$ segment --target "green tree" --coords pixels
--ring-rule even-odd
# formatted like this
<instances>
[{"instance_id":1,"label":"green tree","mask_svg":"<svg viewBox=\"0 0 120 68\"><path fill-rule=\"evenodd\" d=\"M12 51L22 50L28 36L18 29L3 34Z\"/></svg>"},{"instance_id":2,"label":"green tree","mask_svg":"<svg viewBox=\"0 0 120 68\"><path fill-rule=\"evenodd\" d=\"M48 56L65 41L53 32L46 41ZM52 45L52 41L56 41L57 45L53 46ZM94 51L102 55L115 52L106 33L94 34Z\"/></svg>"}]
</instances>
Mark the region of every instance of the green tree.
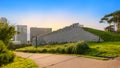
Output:
<instances>
[{"instance_id":1,"label":"green tree","mask_svg":"<svg viewBox=\"0 0 120 68\"><path fill-rule=\"evenodd\" d=\"M3 42L0 40L0 66L4 64L7 64L7 63L13 62L15 57L15 54L14 53L12 53L12 51L9 51ZM1 68L1 67L0 68Z\"/></svg>"},{"instance_id":2,"label":"green tree","mask_svg":"<svg viewBox=\"0 0 120 68\"><path fill-rule=\"evenodd\" d=\"M0 40L1 40L6 44L4 45L8 45L12 37L13 39L13 35L14 36L16 32L15 29L13 25L9 25L11 24L4 22L6 23L0 23Z\"/></svg>"},{"instance_id":3,"label":"green tree","mask_svg":"<svg viewBox=\"0 0 120 68\"><path fill-rule=\"evenodd\" d=\"M109 25L111 26L107 26L105 29L105 31L114 32L115 32L114 25Z\"/></svg>"},{"instance_id":4,"label":"green tree","mask_svg":"<svg viewBox=\"0 0 120 68\"><path fill-rule=\"evenodd\" d=\"M102 18L101 19L100 23L106 22L110 25L108 26L112 26L113 23L114 25L114 30L116 26L117 28L117 32L120 32L120 10L119 10L117 11L116 11L112 13L106 15Z\"/></svg>"}]
</instances>

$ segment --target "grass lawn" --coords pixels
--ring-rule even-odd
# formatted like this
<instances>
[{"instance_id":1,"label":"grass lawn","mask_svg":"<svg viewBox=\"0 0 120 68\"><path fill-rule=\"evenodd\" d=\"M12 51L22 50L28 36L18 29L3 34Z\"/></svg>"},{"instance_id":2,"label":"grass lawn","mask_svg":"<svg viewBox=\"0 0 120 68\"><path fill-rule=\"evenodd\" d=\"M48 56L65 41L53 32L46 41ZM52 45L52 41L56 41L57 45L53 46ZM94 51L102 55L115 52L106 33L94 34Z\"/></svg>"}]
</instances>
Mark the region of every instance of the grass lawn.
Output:
<instances>
[{"instance_id":1,"label":"grass lawn","mask_svg":"<svg viewBox=\"0 0 120 68\"><path fill-rule=\"evenodd\" d=\"M90 49L88 49L82 54L76 54L81 56L96 57L106 58L110 59L108 58L113 58L119 56L120 56L120 42L107 42L97 43L89 42L87 43ZM52 45L40 46L36 49L34 46L31 46L23 48L18 49L15 51L28 52L37 53L35 52L39 53L57 53L59 52L50 52L52 49L54 51L54 49L58 49L61 48L61 49L66 47L69 46L73 45L73 46L77 44L75 43L68 43L64 44L56 44ZM63 53L64 55L64 52Z\"/></svg>"},{"instance_id":2,"label":"grass lawn","mask_svg":"<svg viewBox=\"0 0 120 68\"><path fill-rule=\"evenodd\" d=\"M120 34L114 33L109 32L95 29L91 28L85 27L83 29L94 34L99 36L100 37L106 42L112 42L115 41L113 42L120 41Z\"/></svg>"},{"instance_id":3,"label":"grass lawn","mask_svg":"<svg viewBox=\"0 0 120 68\"><path fill-rule=\"evenodd\" d=\"M88 43L88 44L90 48L90 49L87 50L86 53L83 54L88 55L96 56L105 57L116 57L120 56L120 42L104 42L100 43Z\"/></svg>"},{"instance_id":4,"label":"grass lawn","mask_svg":"<svg viewBox=\"0 0 120 68\"><path fill-rule=\"evenodd\" d=\"M8 64L1 67L0 68L38 68L38 66L31 60L26 58L16 57L15 58L14 62L12 62Z\"/></svg>"}]
</instances>

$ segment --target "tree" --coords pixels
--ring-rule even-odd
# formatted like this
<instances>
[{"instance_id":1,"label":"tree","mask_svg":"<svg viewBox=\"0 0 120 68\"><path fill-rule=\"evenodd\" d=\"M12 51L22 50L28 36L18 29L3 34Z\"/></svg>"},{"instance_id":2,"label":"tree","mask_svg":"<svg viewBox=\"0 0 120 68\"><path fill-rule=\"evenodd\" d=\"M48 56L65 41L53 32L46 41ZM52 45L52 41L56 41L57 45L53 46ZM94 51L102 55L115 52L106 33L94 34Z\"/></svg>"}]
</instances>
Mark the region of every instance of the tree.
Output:
<instances>
[{"instance_id":1,"label":"tree","mask_svg":"<svg viewBox=\"0 0 120 68\"><path fill-rule=\"evenodd\" d=\"M101 19L100 23L106 22L110 25L108 26L112 26L113 23L114 25L114 31L116 26L117 28L117 32L120 32L120 10L119 10L117 11L116 11L112 13L106 15L102 18Z\"/></svg>"},{"instance_id":2,"label":"tree","mask_svg":"<svg viewBox=\"0 0 120 68\"><path fill-rule=\"evenodd\" d=\"M114 25L109 25L111 26L107 26L105 29L105 31L111 32L115 32Z\"/></svg>"},{"instance_id":3,"label":"tree","mask_svg":"<svg viewBox=\"0 0 120 68\"><path fill-rule=\"evenodd\" d=\"M10 63L10 62L14 61L15 55L15 54L8 50L4 43L0 40L0 66L4 64Z\"/></svg>"},{"instance_id":4,"label":"tree","mask_svg":"<svg viewBox=\"0 0 120 68\"><path fill-rule=\"evenodd\" d=\"M0 40L1 40L6 44L4 45L8 45L11 39L12 37L13 39L13 35L14 36L16 32L14 26L9 24L10 23L5 23L7 22L3 23L4 22L1 23L0 24Z\"/></svg>"}]
</instances>

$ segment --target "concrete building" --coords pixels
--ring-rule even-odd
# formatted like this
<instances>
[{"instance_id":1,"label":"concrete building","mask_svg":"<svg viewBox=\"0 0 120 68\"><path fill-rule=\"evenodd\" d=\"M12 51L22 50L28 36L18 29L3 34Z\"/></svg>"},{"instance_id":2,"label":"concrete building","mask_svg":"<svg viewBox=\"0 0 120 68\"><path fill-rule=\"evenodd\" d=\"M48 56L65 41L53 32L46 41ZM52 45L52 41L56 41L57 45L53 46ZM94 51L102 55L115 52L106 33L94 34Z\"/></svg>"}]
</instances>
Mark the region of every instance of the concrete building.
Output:
<instances>
[{"instance_id":1,"label":"concrete building","mask_svg":"<svg viewBox=\"0 0 120 68\"><path fill-rule=\"evenodd\" d=\"M64 27L66 28L60 29L58 30L42 36L37 36L37 40L36 38L33 38L33 44L36 45L45 44L58 43L69 42L84 41L91 41L96 42L100 40L101 41L103 41L100 37L96 35L86 31L82 28L84 26L80 25L78 24L80 23L76 23L70 26Z\"/></svg>"},{"instance_id":2,"label":"concrete building","mask_svg":"<svg viewBox=\"0 0 120 68\"><path fill-rule=\"evenodd\" d=\"M21 44L22 43L27 43L27 26L25 25L17 25L16 24L15 29L18 33L14 36L13 41L15 43Z\"/></svg>"},{"instance_id":3,"label":"concrete building","mask_svg":"<svg viewBox=\"0 0 120 68\"><path fill-rule=\"evenodd\" d=\"M52 28L43 28L31 27L30 30L30 39L32 43L32 39L35 37L39 36L39 37L52 32Z\"/></svg>"},{"instance_id":4,"label":"concrete building","mask_svg":"<svg viewBox=\"0 0 120 68\"><path fill-rule=\"evenodd\" d=\"M8 21L5 17L1 17L0 19L0 23L8 23Z\"/></svg>"}]
</instances>

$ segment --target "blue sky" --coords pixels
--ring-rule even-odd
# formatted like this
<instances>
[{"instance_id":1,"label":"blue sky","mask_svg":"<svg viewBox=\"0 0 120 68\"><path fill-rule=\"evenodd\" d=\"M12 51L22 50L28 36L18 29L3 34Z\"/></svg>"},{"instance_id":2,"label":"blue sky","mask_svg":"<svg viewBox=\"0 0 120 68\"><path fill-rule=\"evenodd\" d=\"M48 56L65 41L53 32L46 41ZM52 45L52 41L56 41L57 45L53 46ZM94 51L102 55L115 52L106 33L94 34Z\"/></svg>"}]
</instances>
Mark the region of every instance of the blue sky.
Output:
<instances>
[{"instance_id":1,"label":"blue sky","mask_svg":"<svg viewBox=\"0 0 120 68\"><path fill-rule=\"evenodd\" d=\"M120 5L119 4L120 1L118 0L1 0L0 3L1 1L1 5L0 7L2 12L10 12L8 11L13 12L19 12L23 11L22 12L34 10L37 11L44 11L42 12L46 11L44 12L49 11L47 12L54 10L67 10L72 12L76 12L78 13L85 10L89 10L93 11L94 10L96 12L100 13L104 13L116 10L118 10Z\"/></svg>"},{"instance_id":2,"label":"blue sky","mask_svg":"<svg viewBox=\"0 0 120 68\"><path fill-rule=\"evenodd\" d=\"M120 10L120 0L0 0L0 17L6 17L9 21L11 24L28 25L28 28L33 27L50 27L54 29L52 30L57 30L57 29L65 27L63 26L71 25L73 23L79 22L81 24L85 26L100 29L105 29L103 28L107 25L105 24L100 24L99 22L100 18L104 16L106 14L113 12L117 10Z\"/></svg>"}]
</instances>

